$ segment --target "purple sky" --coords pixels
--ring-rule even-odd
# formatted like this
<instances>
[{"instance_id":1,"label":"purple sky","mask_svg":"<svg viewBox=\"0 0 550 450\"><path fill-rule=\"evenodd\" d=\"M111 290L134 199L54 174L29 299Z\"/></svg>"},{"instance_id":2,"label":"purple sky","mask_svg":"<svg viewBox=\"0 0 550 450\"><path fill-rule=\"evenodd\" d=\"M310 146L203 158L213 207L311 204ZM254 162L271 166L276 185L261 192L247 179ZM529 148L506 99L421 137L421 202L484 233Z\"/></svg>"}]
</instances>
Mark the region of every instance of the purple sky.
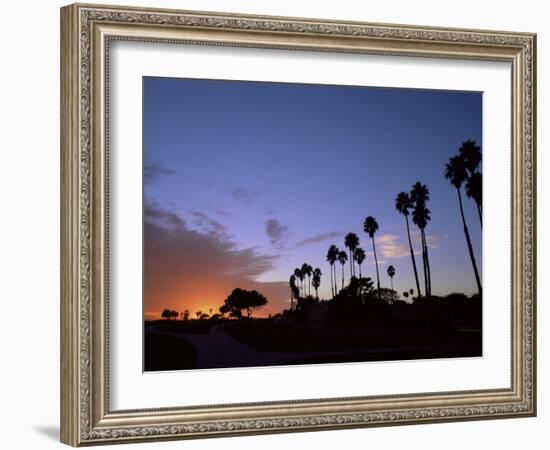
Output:
<instances>
[{"instance_id":1,"label":"purple sky","mask_svg":"<svg viewBox=\"0 0 550 450\"><path fill-rule=\"evenodd\" d=\"M466 247L455 191L443 176L444 165L466 139L482 142L482 93L464 92L183 79L144 78L144 103L145 311L152 315L167 306L180 310L197 308L217 310L233 286L255 288L267 295L270 303L264 312L279 312L288 300L288 279L294 268L306 262L324 272L319 297L330 298L330 270L325 258L330 243L344 249L343 235L350 231L357 233L367 254L362 273L375 279L371 243L361 226L367 215L376 217L380 228L376 236L382 286L390 287L386 270L389 263L396 267L394 286L399 292L415 287L403 218L394 208L395 195L418 181L428 185L432 196L429 203L432 219L427 228L434 295L455 292L475 293L475 282ZM465 197L466 214L480 270L481 266L481 230L474 203Z\"/></svg>"}]
</instances>

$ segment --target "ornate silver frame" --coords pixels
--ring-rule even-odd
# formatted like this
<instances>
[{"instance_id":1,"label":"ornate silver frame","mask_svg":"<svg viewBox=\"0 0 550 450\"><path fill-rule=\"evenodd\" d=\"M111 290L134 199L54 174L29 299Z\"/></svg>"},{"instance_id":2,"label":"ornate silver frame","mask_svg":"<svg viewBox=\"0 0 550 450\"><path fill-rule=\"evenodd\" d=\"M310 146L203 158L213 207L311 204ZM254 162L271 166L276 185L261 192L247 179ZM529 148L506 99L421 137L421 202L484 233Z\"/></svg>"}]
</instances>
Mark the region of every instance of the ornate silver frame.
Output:
<instances>
[{"instance_id":1,"label":"ornate silver frame","mask_svg":"<svg viewBox=\"0 0 550 450\"><path fill-rule=\"evenodd\" d=\"M75 4L61 9L61 186L61 441L74 446L154 440L320 430L342 428L531 416L536 414L536 360L535 317L536 277L535 67L536 35L527 33L454 29L228 14ZM107 176L108 112L106 108L106 72L109 44L113 39L208 44L213 45L444 58L509 61L512 67L512 260L512 383L509 389L414 394L380 397L312 400L153 410L110 411L108 394L107 269Z\"/></svg>"}]
</instances>

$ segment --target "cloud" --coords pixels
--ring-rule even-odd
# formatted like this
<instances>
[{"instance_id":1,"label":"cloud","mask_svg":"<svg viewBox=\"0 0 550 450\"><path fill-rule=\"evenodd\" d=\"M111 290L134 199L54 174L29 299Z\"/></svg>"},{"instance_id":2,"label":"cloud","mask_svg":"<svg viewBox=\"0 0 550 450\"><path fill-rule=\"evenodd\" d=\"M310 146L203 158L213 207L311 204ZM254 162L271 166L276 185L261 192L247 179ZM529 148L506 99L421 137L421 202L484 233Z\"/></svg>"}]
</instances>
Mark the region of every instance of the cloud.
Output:
<instances>
[{"instance_id":1,"label":"cloud","mask_svg":"<svg viewBox=\"0 0 550 450\"><path fill-rule=\"evenodd\" d=\"M191 210L191 214L193 218L193 224L197 226L202 230L206 232L216 236L221 239L226 240L230 239L230 235L226 227L206 214L200 211Z\"/></svg>"},{"instance_id":2,"label":"cloud","mask_svg":"<svg viewBox=\"0 0 550 450\"><path fill-rule=\"evenodd\" d=\"M148 221L152 223L159 223L165 226L172 227L185 227L185 221L176 214L166 210L157 205L156 203L149 202L145 205L144 212L144 218L146 222Z\"/></svg>"},{"instance_id":3,"label":"cloud","mask_svg":"<svg viewBox=\"0 0 550 450\"><path fill-rule=\"evenodd\" d=\"M282 246L286 239L288 234L288 226L282 224L276 219L270 219L266 221L266 226L265 230L267 235L269 238L272 245L278 247Z\"/></svg>"},{"instance_id":4,"label":"cloud","mask_svg":"<svg viewBox=\"0 0 550 450\"><path fill-rule=\"evenodd\" d=\"M144 164L144 182L149 183L157 181L165 176L169 176L175 174L175 171L166 168L158 164L154 163Z\"/></svg>"},{"instance_id":5,"label":"cloud","mask_svg":"<svg viewBox=\"0 0 550 450\"><path fill-rule=\"evenodd\" d=\"M245 201L251 203L257 198L258 192L242 187L234 187L226 189L230 196L236 200Z\"/></svg>"},{"instance_id":6,"label":"cloud","mask_svg":"<svg viewBox=\"0 0 550 450\"><path fill-rule=\"evenodd\" d=\"M377 249L378 251L378 248L382 256L389 259L394 258L400 258L405 256L410 255L410 251L409 246L405 243L400 241L400 237L395 234L388 233L375 237Z\"/></svg>"},{"instance_id":7,"label":"cloud","mask_svg":"<svg viewBox=\"0 0 550 450\"><path fill-rule=\"evenodd\" d=\"M400 236L395 234L387 233L376 237L376 244L382 256L388 259L401 258L406 256L410 256L410 248L405 238L402 243ZM427 244L430 249L438 249L442 241L447 236L437 233L427 234L426 237ZM421 240L420 233L413 233L412 239L413 243L413 250L415 254L421 254Z\"/></svg>"},{"instance_id":8,"label":"cloud","mask_svg":"<svg viewBox=\"0 0 550 450\"><path fill-rule=\"evenodd\" d=\"M296 247L300 247L305 245L324 242L325 241L343 236L344 233L339 231L334 231L326 233L318 234L302 240L296 243Z\"/></svg>"},{"instance_id":9,"label":"cloud","mask_svg":"<svg viewBox=\"0 0 550 450\"><path fill-rule=\"evenodd\" d=\"M166 308L182 311L186 309L195 310L209 308L217 309L234 288L255 289L264 294L269 302L263 310L263 314L279 312L285 307L288 296L288 286L286 282L262 282L256 281L261 275L273 270L279 256L263 254L252 248L239 248L235 242L225 236L203 216L194 211L189 219L185 220L172 212L149 202L145 207L144 240L144 310L148 312L161 311ZM204 228L197 230L190 228L188 223L194 224L196 220L204 222Z\"/></svg>"}]
</instances>

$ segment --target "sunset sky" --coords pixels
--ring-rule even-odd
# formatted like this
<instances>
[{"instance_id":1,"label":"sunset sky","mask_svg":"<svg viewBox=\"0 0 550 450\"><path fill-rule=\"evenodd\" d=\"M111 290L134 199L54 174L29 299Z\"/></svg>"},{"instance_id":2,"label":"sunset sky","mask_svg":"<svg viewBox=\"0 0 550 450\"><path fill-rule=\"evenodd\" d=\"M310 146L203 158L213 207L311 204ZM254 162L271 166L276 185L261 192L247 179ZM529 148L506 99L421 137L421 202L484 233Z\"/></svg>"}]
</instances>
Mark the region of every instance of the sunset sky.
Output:
<instances>
[{"instance_id":1,"label":"sunset sky","mask_svg":"<svg viewBox=\"0 0 550 450\"><path fill-rule=\"evenodd\" d=\"M295 84L158 78L143 78L144 198L144 318L158 318L162 309L216 311L234 287L259 290L270 302L256 316L279 312L289 306L288 280L295 267L307 262L323 272L319 297L330 299L330 267L326 260L327 249L332 243L345 250L343 239L346 232L356 232L367 255L362 274L376 279L371 242L361 227L366 216L373 215L380 226L376 239L382 287L391 286L386 270L390 263L396 268L394 287L399 293L415 286L403 217L395 209L395 196L419 181L429 186L431 219L427 229L434 295L444 295L453 292L476 293L475 281L466 246L455 190L443 176L444 165L466 139L482 142L482 93ZM478 264L481 270L481 230L474 203L464 195L465 209ZM419 236L413 224L415 251L420 252ZM417 266L422 269L421 257L417 255ZM349 275L349 264L345 266L346 280Z\"/></svg>"}]
</instances>

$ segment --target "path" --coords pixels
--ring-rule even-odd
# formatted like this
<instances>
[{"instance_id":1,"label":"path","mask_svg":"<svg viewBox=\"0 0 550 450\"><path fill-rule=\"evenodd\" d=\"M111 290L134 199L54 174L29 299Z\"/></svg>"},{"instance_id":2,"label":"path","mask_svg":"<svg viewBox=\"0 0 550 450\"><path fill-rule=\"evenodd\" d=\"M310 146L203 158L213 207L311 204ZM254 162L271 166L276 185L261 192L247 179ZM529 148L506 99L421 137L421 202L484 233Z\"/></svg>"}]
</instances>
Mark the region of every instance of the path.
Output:
<instances>
[{"instance_id":1,"label":"path","mask_svg":"<svg viewBox=\"0 0 550 450\"><path fill-rule=\"evenodd\" d=\"M317 358L322 357L327 358L340 356L355 355L365 353L365 349L324 352L263 352L246 345L216 326L211 327L208 334L193 334L189 333L163 330L153 325L149 330L162 334L178 337L184 339L193 345L197 351L197 367L203 369L216 368L282 365L290 364L310 358ZM382 349L370 349L369 353L387 352L393 350L388 348Z\"/></svg>"}]
</instances>

